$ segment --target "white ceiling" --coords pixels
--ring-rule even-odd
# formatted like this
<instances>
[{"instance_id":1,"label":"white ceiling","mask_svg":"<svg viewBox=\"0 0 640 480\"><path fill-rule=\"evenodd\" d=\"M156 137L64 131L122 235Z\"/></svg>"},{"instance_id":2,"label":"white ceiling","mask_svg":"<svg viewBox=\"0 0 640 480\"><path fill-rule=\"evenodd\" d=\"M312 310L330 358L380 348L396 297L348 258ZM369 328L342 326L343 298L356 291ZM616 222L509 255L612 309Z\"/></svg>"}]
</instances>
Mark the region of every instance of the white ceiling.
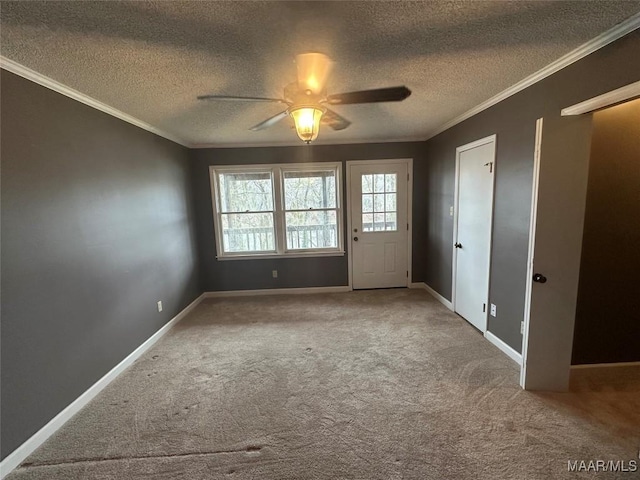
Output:
<instances>
[{"instance_id":1,"label":"white ceiling","mask_svg":"<svg viewBox=\"0 0 640 480\"><path fill-rule=\"evenodd\" d=\"M426 139L428 133L530 75L639 11L640 1L451 1L419 2L282 2L140 1L0 2L1 55L147 123L190 145L295 145L300 143L287 120L266 131L252 132L248 128L282 110L282 104L206 102L196 100L197 94L217 94L280 97L286 84L295 80L294 55L307 51L321 51L337 62L327 88L332 93L406 84L414 93L402 103L336 106L334 110L354 123L346 130L335 132L323 127L316 143L339 143Z\"/></svg>"}]
</instances>

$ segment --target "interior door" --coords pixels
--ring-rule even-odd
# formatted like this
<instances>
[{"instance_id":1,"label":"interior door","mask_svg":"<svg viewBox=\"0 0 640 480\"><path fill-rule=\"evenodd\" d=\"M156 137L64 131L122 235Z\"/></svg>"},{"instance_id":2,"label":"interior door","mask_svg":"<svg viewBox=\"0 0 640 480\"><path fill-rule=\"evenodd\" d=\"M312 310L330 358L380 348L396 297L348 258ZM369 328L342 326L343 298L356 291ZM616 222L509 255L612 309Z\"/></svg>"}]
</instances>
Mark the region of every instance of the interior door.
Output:
<instances>
[{"instance_id":1,"label":"interior door","mask_svg":"<svg viewBox=\"0 0 640 480\"><path fill-rule=\"evenodd\" d=\"M534 167L532 209L529 255L529 271L525 309L523 349L523 367L521 371L521 385L528 390L566 391L569 387L571 356L579 278L591 139L591 117L551 117L538 120L536 128L536 154Z\"/></svg>"},{"instance_id":2,"label":"interior door","mask_svg":"<svg viewBox=\"0 0 640 480\"><path fill-rule=\"evenodd\" d=\"M495 135L457 148L456 153L456 194L453 255L454 269L453 300L454 310L483 333L487 329L488 299L491 241L494 182L495 164Z\"/></svg>"},{"instance_id":3,"label":"interior door","mask_svg":"<svg viewBox=\"0 0 640 480\"><path fill-rule=\"evenodd\" d=\"M397 161L391 162L378 161L365 164L349 162L350 216L350 230L352 273L352 288L357 289L407 287L408 283L408 161Z\"/></svg>"}]
</instances>

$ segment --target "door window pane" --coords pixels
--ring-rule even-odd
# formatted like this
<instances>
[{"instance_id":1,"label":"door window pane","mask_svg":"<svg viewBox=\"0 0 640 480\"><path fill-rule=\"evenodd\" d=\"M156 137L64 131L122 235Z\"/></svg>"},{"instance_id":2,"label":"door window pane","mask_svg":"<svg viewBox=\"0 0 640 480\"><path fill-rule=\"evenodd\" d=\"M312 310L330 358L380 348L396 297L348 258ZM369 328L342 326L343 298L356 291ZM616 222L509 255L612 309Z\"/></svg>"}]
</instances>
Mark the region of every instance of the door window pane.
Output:
<instances>
[{"instance_id":1,"label":"door window pane","mask_svg":"<svg viewBox=\"0 0 640 480\"><path fill-rule=\"evenodd\" d=\"M396 193L387 193L385 197L385 210L388 211L395 212L396 210Z\"/></svg>"},{"instance_id":2,"label":"door window pane","mask_svg":"<svg viewBox=\"0 0 640 480\"><path fill-rule=\"evenodd\" d=\"M385 215L385 230L388 231L396 231L397 229L397 219L396 214L395 212L391 213L387 212Z\"/></svg>"},{"instance_id":3,"label":"door window pane","mask_svg":"<svg viewBox=\"0 0 640 480\"><path fill-rule=\"evenodd\" d=\"M367 213L362 215L362 231L366 232L370 232L374 231L373 228L373 214L369 213Z\"/></svg>"},{"instance_id":4,"label":"door window pane","mask_svg":"<svg viewBox=\"0 0 640 480\"><path fill-rule=\"evenodd\" d=\"M377 192L384 192L385 190L385 175L383 174L374 174L374 191Z\"/></svg>"},{"instance_id":5,"label":"door window pane","mask_svg":"<svg viewBox=\"0 0 640 480\"><path fill-rule=\"evenodd\" d=\"M374 212L384 212L385 210L384 194L375 194L374 197Z\"/></svg>"},{"instance_id":6,"label":"door window pane","mask_svg":"<svg viewBox=\"0 0 640 480\"><path fill-rule=\"evenodd\" d=\"M372 193L373 191L373 175L362 175L362 193Z\"/></svg>"},{"instance_id":7,"label":"door window pane","mask_svg":"<svg viewBox=\"0 0 640 480\"><path fill-rule=\"evenodd\" d=\"M364 213L368 213L373 212L373 195L369 194L363 194L362 199L362 212Z\"/></svg>"},{"instance_id":8,"label":"door window pane","mask_svg":"<svg viewBox=\"0 0 640 480\"><path fill-rule=\"evenodd\" d=\"M397 218L397 174L392 174L371 174L362 176L362 231L367 232L398 231ZM373 188L374 194L369 193Z\"/></svg>"},{"instance_id":9,"label":"door window pane","mask_svg":"<svg viewBox=\"0 0 640 480\"><path fill-rule=\"evenodd\" d=\"M385 174L385 191L388 192L396 192L396 183L397 175L395 174Z\"/></svg>"}]
</instances>

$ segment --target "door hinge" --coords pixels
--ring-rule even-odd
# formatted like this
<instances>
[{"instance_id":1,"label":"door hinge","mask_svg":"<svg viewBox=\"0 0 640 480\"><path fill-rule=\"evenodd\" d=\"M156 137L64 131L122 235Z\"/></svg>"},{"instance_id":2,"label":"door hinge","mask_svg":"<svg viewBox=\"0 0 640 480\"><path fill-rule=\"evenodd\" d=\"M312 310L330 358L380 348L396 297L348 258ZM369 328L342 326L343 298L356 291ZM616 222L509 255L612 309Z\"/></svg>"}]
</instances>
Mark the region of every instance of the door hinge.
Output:
<instances>
[{"instance_id":1,"label":"door hinge","mask_svg":"<svg viewBox=\"0 0 640 480\"><path fill-rule=\"evenodd\" d=\"M407 232L409 229L409 225L407 222Z\"/></svg>"},{"instance_id":2,"label":"door hinge","mask_svg":"<svg viewBox=\"0 0 640 480\"><path fill-rule=\"evenodd\" d=\"M411 174L407 173L407 181L410 181L410 175Z\"/></svg>"},{"instance_id":3,"label":"door hinge","mask_svg":"<svg viewBox=\"0 0 640 480\"><path fill-rule=\"evenodd\" d=\"M486 303L483 303L483 313L487 312L486 311Z\"/></svg>"},{"instance_id":4,"label":"door hinge","mask_svg":"<svg viewBox=\"0 0 640 480\"><path fill-rule=\"evenodd\" d=\"M408 272L407 270L406 275L407 279L409 277Z\"/></svg>"}]
</instances>

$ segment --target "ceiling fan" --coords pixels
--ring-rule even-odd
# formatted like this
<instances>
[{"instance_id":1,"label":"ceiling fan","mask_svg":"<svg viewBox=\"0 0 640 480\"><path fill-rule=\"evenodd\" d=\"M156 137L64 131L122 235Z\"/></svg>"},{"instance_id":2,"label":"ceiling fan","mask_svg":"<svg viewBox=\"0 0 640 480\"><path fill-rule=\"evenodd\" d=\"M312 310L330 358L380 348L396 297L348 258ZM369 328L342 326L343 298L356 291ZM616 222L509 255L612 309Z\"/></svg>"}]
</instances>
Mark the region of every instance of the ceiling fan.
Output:
<instances>
[{"instance_id":1,"label":"ceiling fan","mask_svg":"<svg viewBox=\"0 0 640 480\"><path fill-rule=\"evenodd\" d=\"M196 97L200 100L275 102L286 104L287 109L255 125L249 129L255 131L269 128L290 115L293 118L298 136L307 144L316 139L319 132L320 123L324 124L335 130L342 130L348 127L351 122L325 106L400 101L410 96L411 92L406 86L400 86L327 95L325 86L332 69L333 63L328 56L320 53L304 53L296 56L297 72L297 81L285 86L283 98L231 96L225 95L203 95Z\"/></svg>"}]
</instances>

